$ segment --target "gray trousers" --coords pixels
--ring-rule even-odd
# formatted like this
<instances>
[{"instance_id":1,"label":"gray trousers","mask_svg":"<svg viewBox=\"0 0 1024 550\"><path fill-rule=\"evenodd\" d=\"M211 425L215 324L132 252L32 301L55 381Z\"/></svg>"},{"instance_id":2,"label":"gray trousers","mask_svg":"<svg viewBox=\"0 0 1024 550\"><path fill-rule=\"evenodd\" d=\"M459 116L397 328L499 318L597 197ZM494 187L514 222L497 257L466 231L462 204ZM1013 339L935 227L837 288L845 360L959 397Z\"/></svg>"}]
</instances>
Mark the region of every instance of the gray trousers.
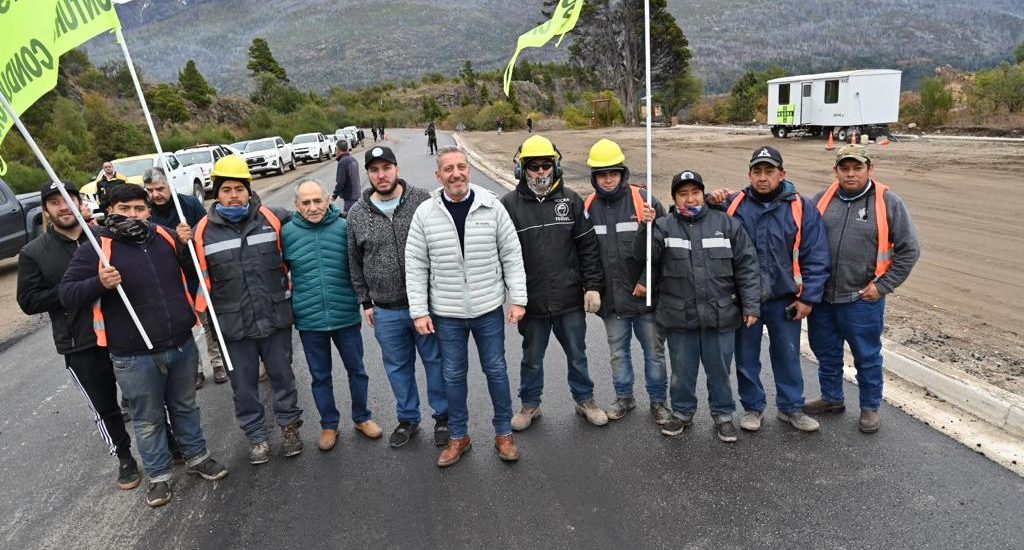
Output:
<instances>
[{"instance_id":1,"label":"gray trousers","mask_svg":"<svg viewBox=\"0 0 1024 550\"><path fill-rule=\"evenodd\" d=\"M267 441L264 406L260 400L258 379L261 358L265 364L273 393L273 406L277 424L283 427L301 421L302 409L298 408L294 374L292 368L292 332L290 328L280 330L265 338L260 339L252 338L226 342L234 370L229 372L234 398L235 413L240 426L252 444Z\"/></svg>"}]
</instances>

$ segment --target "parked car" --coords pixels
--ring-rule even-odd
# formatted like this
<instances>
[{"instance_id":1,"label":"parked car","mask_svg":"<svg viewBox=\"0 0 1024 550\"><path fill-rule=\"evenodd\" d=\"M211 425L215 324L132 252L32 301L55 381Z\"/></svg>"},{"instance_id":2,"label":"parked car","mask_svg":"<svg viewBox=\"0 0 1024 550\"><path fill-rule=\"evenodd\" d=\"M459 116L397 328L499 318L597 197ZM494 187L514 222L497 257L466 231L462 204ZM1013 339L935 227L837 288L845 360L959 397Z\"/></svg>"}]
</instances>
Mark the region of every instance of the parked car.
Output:
<instances>
[{"instance_id":1,"label":"parked car","mask_svg":"<svg viewBox=\"0 0 1024 550\"><path fill-rule=\"evenodd\" d=\"M115 171L123 176L128 184L143 185L142 176L146 169L162 165L167 175L168 181L177 193L195 196L198 200L203 201L205 197L204 175L200 167L195 165L184 165L173 153L164 153L163 163L159 161L156 153L124 158L111 161ZM94 211L98 209L97 190L97 184L102 175L101 170L95 179L80 189L83 200L89 202Z\"/></svg>"},{"instance_id":2,"label":"parked car","mask_svg":"<svg viewBox=\"0 0 1024 550\"><path fill-rule=\"evenodd\" d=\"M182 164L186 166L195 165L201 169L203 176L204 189L207 194L212 192L212 180L210 176L215 162L225 156L236 153L224 145L218 145L200 144L175 151L175 155Z\"/></svg>"},{"instance_id":3,"label":"parked car","mask_svg":"<svg viewBox=\"0 0 1024 550\"><path fill-rule=\"evenodd\" d=\"M275 172L280 175L284 173L286 168L295 170L295 160L292 153L292 146L284 141L279 135L267 138L249 141L243 152L243 157L249 166L250 172L257 173Z\"/></svg>"},{"instance_id":4,"label":"parked car","mask_svg":"<svg viewBox=\"0 0 1024 550\"><path fill-rule=\"evenodd\" d=\"M249 140L239 141L228 145L228 148L232 150L237 154L241 155L244 151L246 146L249 142Z\"/></svg>"},{"instance_id":5,"label":"parked car","mask_svg":"<svg viewBox=\"0 0 1024 550\"><path fill-rule=\"evenodd\" d=\"M43 211L39 192L20 194L16 195L4 181L0 178L0 259L7 258L17 255L23 246L36 237L42 232Z\"/></svg>"},{"instance_id":6,"label":"parked car","mask_svg":"<svg viewBox=\"0 0 1024 550\"><path fill-rule=\"evenodd\" d=\"M325 137L321 132L296 135L292 141L292 151L296 160L302 162L317 161L317 162L325 160L331 157L330 148Z\"/></svg>"},{"instance_id":7,"label":"parked car","mask_svg":"<svg viewBox=\"0 0 1024 550\"><path fill-rule=\"evenodd\" d=\"M330 155L332 158L336 156L337 152L337 136L332 134L326 134L325 137L327 141L329 148Z\"/></svg>"},{"instance_id":8,"label":"parked car","mask_svg":"<svg viewBox=\"0 0 1024 550\"><path fill-rule=\"evenodd\" d=\"M336 130L335 135L337 139L344 139L348 141L350 148L354 149L358 146L357 129L354 125L348 127Z\"/></svg>"}]
</instances>

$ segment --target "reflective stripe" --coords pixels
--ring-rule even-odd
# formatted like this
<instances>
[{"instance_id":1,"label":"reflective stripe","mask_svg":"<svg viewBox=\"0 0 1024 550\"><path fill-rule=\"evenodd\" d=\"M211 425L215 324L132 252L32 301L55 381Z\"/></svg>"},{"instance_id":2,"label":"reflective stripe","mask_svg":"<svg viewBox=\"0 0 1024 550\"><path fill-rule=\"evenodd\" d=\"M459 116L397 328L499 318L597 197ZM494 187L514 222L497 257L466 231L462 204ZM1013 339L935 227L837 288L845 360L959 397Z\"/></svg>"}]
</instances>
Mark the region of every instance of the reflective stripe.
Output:
<instances>
[{"instance_id":1,"label":"reflective stripe","mask_svg":"<svg viewBox=\"0 0 1024 550\"><path fill-rule=\"evenodd\" d=\"M94 319L93 324L94 331L95 330L104 330L105 328L105 322L101 319Z\"/></svg>"},{"instance_id":2,"label":"reflective stripe","mask_svg":"<svg viewBox=\"0 0 1024 550\"><path fill-rule=\"evenodd\" d=\"M703 248L731 248L731 244L729 240L725 238L719 237L714 238L703 238L701 241Z\"/></svg>"},{"instance_id":3,"label":"reflective stripe","mask_svg":"<svg viewBox=\"0 0 1024 550\"><path fill-rule=\"evenodd\" d=\"M665 248L683 248L689 250L691 249L691 243L689 240L678 238L667 237L665 240Z\"/></svg>"},{"instance_id":4,"label":"reflective stripe","mask_svg":"<svg viewBox=\"0 0 1024 550\"><path fill-rule=\"evenodd\" d=\"M616 224L616 232L633 232L637 231L638 227L638 223L634 221L635 222L621 222Z\"/></svg>"},{"instance_id":5,"label":"reflective stripe","mask_svg":"<svg viewBox=\"0 0 1024 550\"><path fill-rule=\"evenodd\" d=\"M275 242L278 240L278 236L276 232L271 232L269 233L264 233L255 235L251 235L247 237L246 241L248 245L254 245L267 242ZM214 247L212 245L206 248L209 255L210 249Z\"/></svg>"},{"instance_id":6,"label":"reflective stripe","mask_svg":"<svg viewBox=\"0 0 1024 550\"><path fill-rule=\"evenodd\" d=\"M596 233L600 235L602 235L607 234L607 226L605 225L594 225L593 227Z\"/></svg>"},{"instance_id":7,"label":"reflective stripe","mask_svg":"<svg viewBox=\"0 0 1024 550\"><path fill-rule=\"evenodd\" d=\"M206 256L223 251L242 247L241 246L241 238L235 238L205 246L204 250Z\"/></svg>"}]
</instances>

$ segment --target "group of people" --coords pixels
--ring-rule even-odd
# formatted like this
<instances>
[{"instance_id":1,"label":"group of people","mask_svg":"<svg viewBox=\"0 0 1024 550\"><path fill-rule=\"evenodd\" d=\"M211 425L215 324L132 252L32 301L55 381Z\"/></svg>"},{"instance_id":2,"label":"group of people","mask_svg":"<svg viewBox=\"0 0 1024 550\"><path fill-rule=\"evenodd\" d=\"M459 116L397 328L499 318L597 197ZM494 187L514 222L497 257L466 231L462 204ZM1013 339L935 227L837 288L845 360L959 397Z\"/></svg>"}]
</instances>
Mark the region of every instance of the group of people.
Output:
<instances>
[{"instance_id":1,"label":"group of people","mask_svg":"<svg viewBox=\"0 0 1024 550\"><path fill-rule=\"evenodd\" d=\"M545 355L552 333L566 355L566 381L577 414L596 427L621 418L636 408L631 342L635 336L643 351L644 379L652 420L666 436L680 435L694 421L698 369L704 365L715 432L723 442L737 441L729 368L735 353L744 431L760 430L767 399L760 380L762 327L767 326L779 419L804 432L819 429L811 415L843 412L843 342L852 348L860 387L861 432L878 431L882 383L881 338L885 297L907 278L919 254L914 228L901 199L875 178L871 157L863 146L845 146L834 157L835 182L809 201L787 179L781 154L773 147L758 147L749 161L748 188L708 192L700 173L687 169L673 176L669 209L631 184L622 148L606 138L593 145L587 158L594 192L585 199L565 185L558 148L544 136L533 135L515 152L516 189L501 197L472 183L467 152L454 146L437 150L434 191L406 183L390 147L372 146L362 158L370 186L358 194L327 193L320 181L305 180L294 187L294 212L265 205L253 191L247 164L235 155L218 160L212 173L215 201L202 215L178 219L162 170L155 168L145 174L146 186L117 185L108 190L104 225L92 227L109 266L89 243L72 210L81 208L74 185L64 184L74 204L68 204L53 184L41 189L50 229L24 249L19 260L18 302L27 313L50 313L56 347L93 409L100 434L119 459L118 487L135 488L141 480L116 399L118 384L130 405L137 446L149 484L146 503L157 507L170 501L172 466L179 455L188 472L213 481L228 474L208 453L195 400L198 354L191 330L198 323L223 336L237 420L249 443L248 461L256 466L270 459L265 413L257 388L262 363L270 380L275 421L283 432L282 454L288 458L303 452L302 419L292 367L292 326L299 332L320 420L319 450L335 447L341 423L333 388L331 345L338 350L347 374L353 430L372 440L384 436L370 411L361 326L372 328L395 400L397 424L388 438L392 448L408 444L423 423L415 366L418 355L424 371L438 467L453 466L472 445L468 429L468 339L473 336L493 409L494 448L502 461L517 461L520 453L512 433L528 429L541 415ZM606 330L616 400L604 409L596 403L586 350L586 313L600 315ZM805 317L818 363L822 398L805 403L799 360L800 325ZM518 410L514 410L507 368L504 323L515 324L522 339ZM123 288L153 346L147 345L116 291ZM653 286L646 285L648 223ZM196 278L189 248L194 248L203 278ZM344 197L344 211L332 201Z\"/></svg>"}]
</instances>

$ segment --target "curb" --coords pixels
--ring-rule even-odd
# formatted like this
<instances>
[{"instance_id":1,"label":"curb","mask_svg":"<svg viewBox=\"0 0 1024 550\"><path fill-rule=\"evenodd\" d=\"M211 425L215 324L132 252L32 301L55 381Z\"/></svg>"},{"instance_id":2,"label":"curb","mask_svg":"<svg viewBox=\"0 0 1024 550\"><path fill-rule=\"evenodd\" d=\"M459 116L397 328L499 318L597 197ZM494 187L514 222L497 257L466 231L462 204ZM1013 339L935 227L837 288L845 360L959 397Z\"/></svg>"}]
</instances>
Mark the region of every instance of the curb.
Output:
<instances>
[{"instance_id":1,"label":"curb","mask_svg":"<svg viewBox=\"0 0 1024 550\"><path fill-rule=\"evenodd\" d=\"M911 349L884 338L882 353L886 371L915 386L922 388L942 400L1018 438L1024 438L1024 398L957 370ZM456 143L468 152L473 164L494 180L511 189L515 187L515 180L506 172L495 167L465 143L458 134L453 133ZM848 348L845 352L845 379L856 384L852 357ZM804 326L801 337L801 354L816 364L816 359L810 349ZM893 397L886 387L885 398L891 402Z\"/></svg>"}]
</instances>

